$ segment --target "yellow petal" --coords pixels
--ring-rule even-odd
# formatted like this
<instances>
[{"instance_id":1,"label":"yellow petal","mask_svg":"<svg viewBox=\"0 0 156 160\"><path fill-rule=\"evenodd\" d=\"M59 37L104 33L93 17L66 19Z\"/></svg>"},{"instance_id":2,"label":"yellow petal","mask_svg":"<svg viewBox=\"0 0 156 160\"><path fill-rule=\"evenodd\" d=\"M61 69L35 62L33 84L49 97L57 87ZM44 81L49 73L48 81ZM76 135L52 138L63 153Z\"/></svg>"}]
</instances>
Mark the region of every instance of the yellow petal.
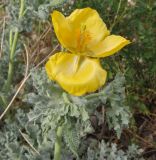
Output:
<instances>
[{"instance_id":1,"label":"yellow petal","mask_svg":"<svg viewBox=\"0 0 156 160\"><path fill-rule=\"evenodd\" d=\"M100 42L96 45L91 47L90 50L91 54L92 52L93 57L106 57L111 55L115 53L121 49L125 46L129 44L130 42L130 41L120 36L112 35L108 36L104 39L104 40Z\"/></svg>"},{"instance_id":2,"label":"yellow petal","mask_svg":"<svg viewBox=\"0 0 156 160\"><path fill-rule=\"evenodd\" d=\"M61 43L63 47L71 51L73 51L72 47L73 48L75 48L76 38L72 28L72 25L68 23L70 22L64 17L64 15L57 11L54 11L51 15L54 29L57 37L60 43Z\"/></svg>"},{"instance_id":3,"label":"yellow petal","mask_svg":"<svg viewBox=\"0 0 156 160\"><path fill-rule=\"evenodd\" d=\"M50 58L45 67L48 75L51 80L55 80L58 84L59 83L62 88L69 93L76 96L80 96L87 93L93 92L100 88L105 83L107 74L105 70L101 67L99 60L74 54L60 52L50 57Z\"/></svg>"},{"instance_id":4,"label":"yellow petal","mask_svg":"<svg viewBox=\"0 0 156 160\"><path fill-rule=\"evenodd\" d=\"M82 9L77 9L71 13L72 14L68 17L67 18L73 26L73 28L77 31L85 29L89 35L91 40L90 41L88 45L92 45L98 42L104 38L104 37L108 36L110 32L108 30L105 23L103 21L100 17L96 10L89 8L86 8Z\"/></svg>"}]
</instances>

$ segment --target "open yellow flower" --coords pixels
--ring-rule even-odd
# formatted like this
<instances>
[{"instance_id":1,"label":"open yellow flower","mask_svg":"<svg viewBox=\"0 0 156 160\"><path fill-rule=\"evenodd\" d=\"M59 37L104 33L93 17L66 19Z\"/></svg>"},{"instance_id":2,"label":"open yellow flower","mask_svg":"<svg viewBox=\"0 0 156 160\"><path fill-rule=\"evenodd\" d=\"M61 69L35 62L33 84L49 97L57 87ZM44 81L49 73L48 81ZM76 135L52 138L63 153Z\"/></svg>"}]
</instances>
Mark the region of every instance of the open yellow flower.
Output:
<instances>
[{"instance_id":1,"label":"open yellow flower","mask_svg":"<svg viewBox=\"0 0 156 160\"><path fill-rule=\"evenodd\" d=\"M55 81L60 84L61 87L69 93L78 96L91 92L93 92L100 88L105 83L107 74L105 70L100 65L99 59L113 54L118 51L126 45L130 43L129 41L124 38L120 36L115 35L111 35L105 24L100 17L96 10L89 8L85 8L83 9L77 9L73 12L72 12L70 16L66 17L59 12L55 11L51 14L54 28L56 35L62 46L68 50L68 52L60 52L50 57L49 61L46 64L46 70L48 75L50 79Z\"/></svg>"}]
</instances>

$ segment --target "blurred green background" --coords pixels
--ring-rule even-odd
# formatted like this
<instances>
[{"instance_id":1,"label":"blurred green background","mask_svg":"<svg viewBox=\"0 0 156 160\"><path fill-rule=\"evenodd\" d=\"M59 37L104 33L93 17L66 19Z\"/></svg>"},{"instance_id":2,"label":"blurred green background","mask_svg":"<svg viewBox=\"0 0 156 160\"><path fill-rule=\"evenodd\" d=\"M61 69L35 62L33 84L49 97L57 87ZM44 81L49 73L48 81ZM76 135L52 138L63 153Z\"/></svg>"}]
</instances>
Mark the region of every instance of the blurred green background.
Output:
<instances>
[{"instance_id":1,"label":"blurred green background","mask_svg":"<svg viewBox=\"0 0 156 160\"><path fill-rule=\"evenodd\" d=\"M108 80L111 80L117 72L123 72L126 78L127 97L129 105L133 108L146 113L154 108L156 104L156 1L154 0L86 0L88 1L80 0L76 0L73 7L76 8L90 7L97 10L109 29L110 29L112 34L121 35L129 39L132 43L120 51L120 53L116 54L112 57L106 58L103 61L103 65L108 71L109 76Z\"/></svg>"}]
</instances>

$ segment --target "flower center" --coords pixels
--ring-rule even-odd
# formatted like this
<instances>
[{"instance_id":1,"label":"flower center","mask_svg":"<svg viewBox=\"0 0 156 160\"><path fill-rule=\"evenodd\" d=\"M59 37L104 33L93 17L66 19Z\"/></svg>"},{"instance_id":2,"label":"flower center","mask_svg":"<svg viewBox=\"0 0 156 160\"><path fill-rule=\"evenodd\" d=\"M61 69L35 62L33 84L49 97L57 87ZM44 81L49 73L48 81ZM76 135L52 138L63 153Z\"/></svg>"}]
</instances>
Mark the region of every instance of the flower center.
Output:
<instances>
[{"instance_id":1,"label":"flower center","mask_svg":"<svg viewBox=\"0 0 156 160\"><path fill-rule=\"evenodd\" d=\"M80 29L77 29L76 33L77 41L77 51L81 53L82 52L84 52L87 47L87 45L91 39L91 36L89 32L87 31L86 26L87 25L81 25Z\"/></svg>"}]
</instances>

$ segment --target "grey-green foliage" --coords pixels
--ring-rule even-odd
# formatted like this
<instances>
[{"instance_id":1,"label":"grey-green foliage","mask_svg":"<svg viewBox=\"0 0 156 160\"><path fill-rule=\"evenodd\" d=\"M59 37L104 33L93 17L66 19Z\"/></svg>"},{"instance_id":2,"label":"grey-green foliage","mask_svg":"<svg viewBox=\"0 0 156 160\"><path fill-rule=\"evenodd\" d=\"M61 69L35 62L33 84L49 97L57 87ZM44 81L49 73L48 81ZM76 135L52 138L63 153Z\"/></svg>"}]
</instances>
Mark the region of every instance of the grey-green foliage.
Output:
<instances>
[{"instance_id":1,"label":"grey-green foliage","mask_svg":"<svg viewBox=\"0 0 156 160\"><path fill-rule=\"evenodd\" d=\"M124 79L122 75L117 75L114 80L101 90L97 93L81 97L75 97L70 95L66 93L56 84L48 79L44 69L40 69L32 71L32 77L29 81L28 85L33 85L33 92L26 95L23 100L29 104L31 104L32 108L28 113L23 112L22 110L18 110L14 122L12 123L7 119L6 124L0 134L4 136L0 139L1 143L0 150L1 151L0 158L5 160L6 159L12 160L12 158L16 159L20 157L21 160L30 160L28 159L37 160L43 160L41 159L50 160L53 155L53 149L55 138L55 131L58 125L62 125L64 127L63 138L64 146L68 147L63 149L63 157L70 160L72 156L71 153L78 158L79 156L79 146L83 143L82 138L88 133L93 132L89 119L90 115L95 112L96 108L100 105L104 105L106 109L106 121L110 128L114 128L117 132L121 133L123 127L128 127L128 123L130 118L130 114L128 108L124 103L125 98L124 94L125 94L123 86ZM25 141L22 135L20 134L19 129L20 129L30 143L40 154L40 155L27 143ZM103 115L98 115L99 120L100 119L104 118Z\"/></svg>"},{"instance_id":2,"label":"grey-green foliage","mask_svg":"<svg viewBox=\"0 0 156 160\"><path fill-rule=\"evenodd\" d=\"M53 9L58 8L56 7L61 7L62 5L68 1L69 0L25 0L24 2L25 6L24 4L25 9L23 17L20 19L18 19L18 15L20 3L20 0L11 1L13 0L9 1L8 1L6 9L11 19L10 23L9 21L10 27L10 28L14 30L18 28L18 29L21 33L23 31L28 32L32 31L33 24L37 23L36 22L48 20L48 18Z\"/></svg>"},{"instance_id":3,"label":"grey-green foliage","mask_svg":"<svg viewBox=\"0 0 156 160\"><path fill-rule=\"evenodd\" d=\"M1 138L0 139L0 159L3 160L13 160L17 159L22 160L51 160L52 153L53 149L53 145L55 137L55 134L52 130L50 134L49 132L49 138L48 136L44 137L44 133L41 129L41 124L38 122L34 124L29 122L26 113L22 112L24 111L20 109L16 112L15 119L16 121L13 122L8 119L5 122L5 126L1 129L0 134ZM26 138L33 147L31 147L25 139Z\"/></svg>"},{"instance_id":4,"label":"grey-green foliage","mask_svg":"<svg viewBox=\"0 0 156 160\"><path fill-rule=\"evenodd\" d=\"M40 120L42 129L46 136L50 130L55 130L57 126L61 124L63 120L63 125L66 131L64 132L65 142L67 142L67 145L74 154L77 155L76 151L79 145L80 141L80 137L84 137L86 133L93 131L89 122L89 115L93 113L99 105L104 105L106 109L106 119L105 119L108 124L110 129L114 129L119 137L124 127L128 127L129 122L131 115L128 107L125 103L125 91L124 84L125 78L120 74L117 75L114 80L98 93L92 94L82 97L75 97L65 93L59 88L59 86L49 80L46 75L44 68L37 71L33 71L32 78L33 82L32 83L36 90L36 93L29 93L26 97L25 101L32 104L34 108L28 115L30 121L34 121ZM103 119L102 114L97 115L99 119Z\"/></svg>"},{"instance_id":5,"label":"grey-green foliage","mask_svg":"<svg viewBox=\"0 0 156 160\"><path fill-rule=\"evenodd\" d=\"M90 101L92 102L91 107L92 105L92 103L96 105L95 106L95 107L100 104L105 106L106 112L106 120L108 124L110 129L114 129L116 131L118 138L120 137L122 130L124 127L128 127L131 116L131 114L129 108L126 104L125 89L124 85L125 81L125 80L124 76L120 73L118 73L113 81L107 85L98 93L93 94L86 97ZM102 119L104 118L102 114L98 113L97 115L99 119L100 120L104 120ZM98 123L104 123L101 121Z\"/></svg>"},{"instance_id":6,"label":"grey-green foliage","mask_svg":"<svg viewBox=\"0 0 156 160\"><path fill-rule=\"evenodd\" d=\"M120 149L118 149L116 144L112 143L111 144L107 143L106 144L103 140L98 146L97 148L93 148L89 147L87 153L87 158L84 159L89 160L135 160L133 159L138 160L144 160L141 156L142 150L137 147L139 146L133 145L135 144L130 145L126 151L124 151Z\"/></svg>"},{"instance_id":7,"label":"grey-green foliage","mask_svg":"<svg viewBox=\"0 0 156 160\"><path fill-rule=\"evenodd\" d=\"M88 111L87 113L86 106L82 103L78 103L74 102L70 96L62 91L58 86L49 80L48 79L45 73L45 69L41 69L37 71L33 71L32 82L36 90L36 93L30 93L25 97L25 101L33 105L34 108L28 114L29 122L31 122L35 123L38 121L42 122L41 123L41 128L45 138L49 136L51 131L55 131L58 125L62 125L64 128L64 138L67 145L74 154L78 157L77 152L79 145L80 141L80 137L85 135L87 133L92 131L91 124L90 126Z\"/></svg>"},{"instance_id":8,"label":"grey-green foliage","mask_svg":"<svg viewBox=\"0 0 156 160\"><path fill-rule=\"evenodd\" d=\"M5 121L5 126L1 129L0 134L0 159L5 160L9 159L10 160L19 159L23 159L24 155L23 155L28 149L29 151L29 146L27 149L27 146L23 146L23 145L19 143L20 134L19 130L22 126L21 127L22 122L26 117L24 116L26 116L20 109L19 111L19 118L18 116L18 112L16 115L18 120L16 122L12 122L8 120ZM20 118L22 114L22 119L20 119ZM25 123L24 121L24 123L23 126ZM26 120L27 122L27 119Z\"/></svg>"},{"instance_id":9,"label":"grey-green foliage","mask_svg":"<svg viewBox=\"0 0 156 160\"><path fill-rule=\"evenodd\" d=\"M50 13L52 12L54 8L63 6L68 0L23 0L24 4L24 12L21 18L19 18L20 2L23 2L20 0L7 0L2 2L2 8L0 9L4 9L6 17L9 17L6 19L5 28L4 39L3 43L2 52L3 53L1 58L0 59L0 85L2 86L0 92L0 107L4 105L4 103L1 97L5 97L5 99L9 99L10 95L14 92L13 89L8 92L5 91L5 87L5 86L4 85L7 78L7 75L9 62L10 46L11 38L14 34L16 30L17 31L21 34L19 34L16 48L13 60L14 66L15 69L13 74L17 75L13 77L13 82L12 84L13 86L22 79L22 77L25 72L24 70L25 68L23 61L23 58L21 58L21 53L23 53L23 46L24 42L26 45L28 38L25 33L29 33L34 32L34 28L37 29L38 24L41 24L43 20L44 21L48 21L48 17L50 17ZM0 42L2 39L1 37Z\"/></svg>"},{"instance_id":10,"label":"grey-green foliage","mask_svg":"<svg viewBox=\"0 0 156 160\"><path fill-rule=\"evenodd\" d=\"M49 14L54 8L59 7L63 4L69 0L50 0L42 1L42 4L40 1L40 5L37 6L39 7L35 7L37 3L36 3L38 0L31 2L33 1L29 0L28 3L32 5L31 6L29 5L30 6L29 9L29 10L33 12L31 13L42 20L44 20L48 19L49 15Z\"/></svg>"},{"instance_id":11,"label":"grey-green foliage","mask_svg":"<svg viewBox=\"0 0 156 160\"><path fill-rule=\"evenodd\" d=\"M126 106L125 88L124 87L125 79L121 74L117 74L116 77L114 81L105 88L108 100L110 104L110 107L107 108L106 115L107 121L109 125L109 128L113 128L116 132L118 137L120 137L122 130L124 127L128 127L129 122L131 115L130 111L129 110L128 106Z\"/></svg>"},{"instance_id":12,"label":"grey-green foliage","mask_svg":"<svg viewBox=\"0 0 156 160\"><path fill-rule=\"evenodd\" d=\"M23 48L23 44L27 39L26 35L24 34L24 35L23 39L20 37L25 33L29 33L33 31L35 25L40 23L44 20L45 21L47 21L50 14L53 10L54 8L63 6L64 3L68 2L68 0L24 0L24 12L23 16L19 19L19 15L20 5L21 0L7 0L4 2L4 6L3 8L5 11L7 17L6 21L4 37L3 48L3 54L0 60L0 77L3 77L3 79L1 78L0 84L4 85L4 82L7 77L7 71L9 59L10 47L10 31L12 31L14 35L15 30L16 32L17 30L20 34L18 38L21 39L23 40L19 41L19 39L16 48L14 59L14 66L16 69L14 73L19 76L13 76L19 78L21 75L21 73L24 73L23 68L25 68L21 62L21 59L19 62L20 56L21 52L22 54ZM19 56L17 58L16 54L17 55Z\"/></svg>"}]
</instances>

